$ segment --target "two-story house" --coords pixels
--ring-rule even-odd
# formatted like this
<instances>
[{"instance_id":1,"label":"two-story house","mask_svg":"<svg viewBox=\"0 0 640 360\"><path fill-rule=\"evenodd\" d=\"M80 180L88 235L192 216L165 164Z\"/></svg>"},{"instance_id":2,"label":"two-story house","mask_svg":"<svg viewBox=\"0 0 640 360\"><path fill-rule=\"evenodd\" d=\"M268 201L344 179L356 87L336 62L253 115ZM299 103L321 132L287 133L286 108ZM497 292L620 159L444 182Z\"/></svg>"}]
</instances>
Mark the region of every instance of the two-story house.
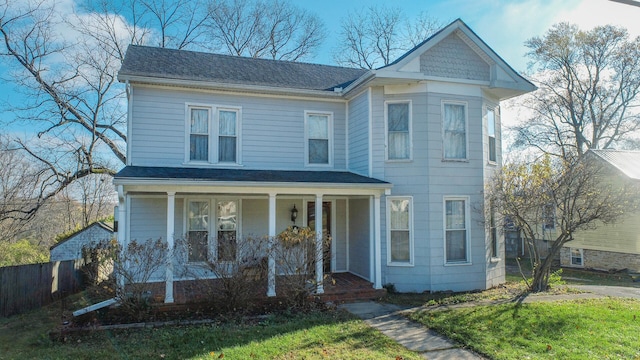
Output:
<instances>
[{"instance_id":1,"label":"two-story house","mask_svg":"<svg viewBox=\"0 0 640 360\"><path fill-rule=\"evenodd\" d=\"M322 280L324 272L349 272L369 281L375 289L391 283L400 291L424 291L485 289L504 282L504 247L491 212L484 211L484 183L501 164L500 101L532 91L535 87L511 68L461 20L456 20L388 66L373 70L248 58L130 45L118 77L126 83L128 96L127 165L114 179L119 195L119 241L165 238L169 244L186 233L203 241L183 260L184 266L206 259L218 261L215 254L220 242L239 241L246 235L276 235L291 225L291 209L299 210L297 225L306 226L309 222L322 223L331 236L330 245L319 256L315 278ZM166 283L166 302L172 302L174 281L184 280L171 264L156 280ZM269 260L268 296L276 295L275 265ZM323 293L322 281L318 282L317 293ZM322 227L316 228L320 242Z\"/></svg>"}]
</instances>

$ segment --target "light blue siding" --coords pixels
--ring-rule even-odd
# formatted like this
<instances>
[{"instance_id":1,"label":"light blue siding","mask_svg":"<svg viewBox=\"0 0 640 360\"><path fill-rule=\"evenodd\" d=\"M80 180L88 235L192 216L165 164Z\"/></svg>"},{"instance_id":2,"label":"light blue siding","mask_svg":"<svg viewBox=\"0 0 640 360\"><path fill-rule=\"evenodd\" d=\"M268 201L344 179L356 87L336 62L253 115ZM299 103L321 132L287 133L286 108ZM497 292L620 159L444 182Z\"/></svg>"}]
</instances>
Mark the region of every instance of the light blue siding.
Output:
<instances>
[{"instance_id":1,"label":"light blue siding","mask_svg":"<svg viewBox=\"0 0 640 360\"><path fill-rule=\"evenodd\" d=\"M363 175L368 176L369 168L369 107L368 92L366 91L350 101L348 107L349 111L348 124L348 137L347 141L348 145L349 167L350 171Z\"/></svg>"},{"instance_id":2,"label":"light blue siding","mask_svg":"<svg viewBox=\"0 0 640 360\"><path fill-rule=\"evenodd\" d=\"M369 199L349 199L349 271L366 279L370 279L370 222Z\"/></svg>"},{"instance_id":3,"label":"light blue siding","mask_svg":"<svg viewBox=\"0 0 640 360\"><path fill-rule=\"evenodd\" d=\"M240 161L245 168L266 169L304 169L305 157L304 111L332 112L333 116L333 168L342 170L346 169L346 130L345 126L346 112L346 103L341 101L334 102L253 96L245 96L192 91L164 89L138 86L134 88L133 102L130 161L132 165L143 166L183 166L185 162L186 122L185 108L188 103L207 105L241 107L240 128L241 155ZM214 146L216 142L209 142Z\"/></svg>"}]
</instances>

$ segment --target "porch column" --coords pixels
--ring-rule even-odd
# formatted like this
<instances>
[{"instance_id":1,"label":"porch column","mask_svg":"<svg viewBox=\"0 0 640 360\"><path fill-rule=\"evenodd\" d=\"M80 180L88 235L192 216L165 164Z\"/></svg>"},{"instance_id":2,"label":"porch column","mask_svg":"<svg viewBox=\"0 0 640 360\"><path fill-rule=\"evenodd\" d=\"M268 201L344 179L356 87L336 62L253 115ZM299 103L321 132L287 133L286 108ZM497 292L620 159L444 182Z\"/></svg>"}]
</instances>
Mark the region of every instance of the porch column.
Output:
<instances>
[{"instance_id":1,"label":"porch column","mask_svg":"<svg viewBox=\"0 0 640 360\"><path fill-rule=\"evenodd\" d=\"M269 219L268 232L269 239L268 240L268 285L267 296L272 297L276 296L276 290L275 292L276 282L276 264L273 250L276 233L276 193L269 193L269 206L268 215Z\"/></svg>"},{"instance_id":2,"label":"porch column","mask_svg":"<svg viewBox=\"0 0 640 360\"><path fill-rule=\"evenodd\" d=\"M322 213L323 205L322 201L323 197L322 194L317 194L315 204L315 218L316 240L316 279L317 287L316 294L324 294L323 281L323 218Z\"/></svg>"},{"instance_id":3,"label":"porch column","mask_svg":"<svg viewBox=\"0 0 640 360\"><path fill-rule=\"evenodd\" d=\"M167 192L167 236L166 234L167 242L167 253L165 295L165 303L174 303L173 284L173 258L174 240L175 226L174 222L175 202L175 192Z\"/></svg>"},{"instance_id":4,"label":"porch column","mask_svg":"<svg viewBox=\"0 0 640 360\"><path fill-rule=\"evenodd\" d=\"M126 245L126 196L123 189L122 185L117 186L118 200L118 219L117 240L123 250ZM118 285L119 290L124 291L125 281L124 276L120 275L116 280Z\"/></svg>"},{"instance_id":5,"label":"porch column","mask_svg":"<svg viewBox=\"0 0 640 360\"><path fill-rule=\"evenodd\" d=\"M374 220L375 228L374 233L375 255L374 260L375 272L374 289L382 289L381 278L381 257L382 259L381 250L381 206L380 195L375 195L374 200Z\"/></svg>"}]
</instances>

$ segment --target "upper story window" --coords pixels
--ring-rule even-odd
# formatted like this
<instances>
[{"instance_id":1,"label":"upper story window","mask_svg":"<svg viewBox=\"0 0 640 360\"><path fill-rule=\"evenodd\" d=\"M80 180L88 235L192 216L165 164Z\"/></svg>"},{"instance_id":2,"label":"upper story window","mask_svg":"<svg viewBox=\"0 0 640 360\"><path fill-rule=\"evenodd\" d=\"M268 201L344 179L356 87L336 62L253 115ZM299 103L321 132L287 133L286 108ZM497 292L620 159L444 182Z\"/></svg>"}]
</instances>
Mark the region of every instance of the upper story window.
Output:
<instances>
[{"instance_id":1,"label":"upper story window","mask_svg":"<svg viewBox=\"0 0 640 360\"><path fill-rule=\"evenodd\" d=\"M493 109L487 109L487 131L488 135L489 157L489 162L496 162L497 156L496 132L495 112Z\"/></svg>"},{"instance_id":2,"label":"upper story window","mask_svg":"<svg viewBox=\"0 0 640 360\"><path fill-rule=\"evenodd\" d=\"M204 108L190 108L190 153L189 160L194 161L209 161L209 133L210 113L210 109Z\"/></svg>"},{"instance_id":3,"label":"upper story window","mask_svg":"<svg viewBox=\"0 0 640 360\"><path fill-rule=\"evenodd\" d=\"M327 113L305 112L305 135L306 165L330 165L332 160L331 147L332 149L332 140L331 136L332 130L332 113Z\"/></svg>"},{"instance_id":4,"label":"upper story window","mask_svg":"<svg viewBox=\"0 0 640 360\"><path fill-rule=\"evenodd\" d=\"M240 109L223 107L188 105L188 155L187 162L226 163L239 163L239 149Z\"/></svg>"},{"instance_id":5,"label":"upper story window","mask_svg":"<svg viewBox=\"0 0 640 360\"><path fill-rule=\"evenodd\" d=\"M466 103L444 102L442 107L443 121L443 158L446 160L467 160L467 108Z\"/></svg>"},{"instance_id":6,"label":"upper story window","mask_svg":"<svg viewBox=\"0 0 640 360\"><path fill-rule=\"evenodd\" d=\"M407 160L411 158L411 136L410 132L411 126L411 120L410 116L411 102L390 102L386 104L386 113L387 119L386 123L387 129L387 160Z\"/></svg>"}]
</instances>

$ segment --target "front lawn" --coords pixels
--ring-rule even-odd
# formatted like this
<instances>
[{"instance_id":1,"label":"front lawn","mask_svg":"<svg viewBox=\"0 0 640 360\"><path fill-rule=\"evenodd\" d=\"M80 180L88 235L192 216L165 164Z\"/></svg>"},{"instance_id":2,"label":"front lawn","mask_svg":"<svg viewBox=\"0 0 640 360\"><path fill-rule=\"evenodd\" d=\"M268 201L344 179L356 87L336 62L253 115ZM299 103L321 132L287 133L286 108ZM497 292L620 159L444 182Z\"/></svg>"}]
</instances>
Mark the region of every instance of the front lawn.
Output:
<instances>
[{"instance_id":1,"label":"front lawn","mask_svg":"<svg viewBox=\"0 0 640 360\"><path fill-rule=\"evenodd\" d=\"M635 359L640 357L640 301L628 299L593 299L585 300L517 304L513 303L438 311L424 309L411 314L411 318L438 332L451 338L468 347L493 359L605 359Z\"/></svg>"},{"instance_id":2,"label":"front lawn","mask_svg":"<svg viewBox=\"0 0 640 360\"><path fill-rule=\"evenodd\" d=\"M288 314L271 315L254 320L242 320L195 326L177 326L124 330L97 331L83 334L68 334L65 342L50 341L48 333L61 323L61 307L59 303L33 312L0 320L0 359L215 359L395 359L399 357L406 359L420 359L418 355L409 351L354 317L341 311L314 312L305 314Z\"/></svg>"}]
</instances>

